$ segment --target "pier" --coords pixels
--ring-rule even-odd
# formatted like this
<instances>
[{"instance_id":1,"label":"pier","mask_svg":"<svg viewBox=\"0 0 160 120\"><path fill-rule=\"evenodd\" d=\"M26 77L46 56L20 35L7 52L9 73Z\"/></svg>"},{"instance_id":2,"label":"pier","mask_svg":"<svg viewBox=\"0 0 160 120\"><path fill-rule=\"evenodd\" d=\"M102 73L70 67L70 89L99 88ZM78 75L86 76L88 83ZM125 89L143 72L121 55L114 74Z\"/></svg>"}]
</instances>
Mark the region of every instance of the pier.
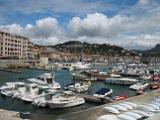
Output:
<instances>
[{"instance_id":1,"label":"pier","mask_svg":"<svg viewBox=\"0 0 160 120\"><path fill-rule=\"evenodd\" d=\"M147 93L146 93L142 95L133 97L120 101L116 101L112 103L107 103L109 104L102 105L95 107L85 110L78 111L70 114L62 115L56 118L55 120L82 120L80 119L87 120L97 120L97 119L99 116L107 114L108 113L104 111L103 108L104 106L108 106L113 104L117 104L121 102L128 101L137 103L141 103L151 101L152 99L153 98L157 96L160 96L160 89L154 91ZM160 114L159 114L155 116L147 119L145 120L159 120L160 118ZM34 119L37 120L43 120L41 119Z\"/></svg>"},{"instance_id":2,"label":"pier","mask_svg":"<svg viewBox=\"0 0 160 120\"><path fill-rule=\"evenodd\" d=\"M12 111L0 109L0 120L22 120L20 117L20 116L19 112Z\"/></svg>"},{"instance_id":3,"label":"pier","mask_svg":"<svg viewBox=\"0 0 160 120\"><path fill-rule=\"evenodd\" d=\"M0 68L1 71L12 72L17 73L21 73L23 72L18 70L12 69Z\"/></svg>"}]
</instances>

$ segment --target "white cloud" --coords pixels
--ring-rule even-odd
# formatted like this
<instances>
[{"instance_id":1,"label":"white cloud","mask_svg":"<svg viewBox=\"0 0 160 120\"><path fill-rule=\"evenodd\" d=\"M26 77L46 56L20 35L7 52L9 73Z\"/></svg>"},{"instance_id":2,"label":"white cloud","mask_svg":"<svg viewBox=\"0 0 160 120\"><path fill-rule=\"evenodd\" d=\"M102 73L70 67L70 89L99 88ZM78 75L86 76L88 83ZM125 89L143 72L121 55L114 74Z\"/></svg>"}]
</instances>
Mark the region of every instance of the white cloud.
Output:
<instances>
[{"instance_id":1,"label":"white cloud","mask_svg":"<svg viewBox=\"0 0 160 120\"><path fill-rule=\"evenodd\" d=\"M133 49L144 49L152 47L156 44L160 42L160 7L156 3L151 0L140 0L137 4L125 10L118 13L112 17L100 12L92 13L86 15L82 17L75 16L67 23L68 27L66 28L61 28L60 24L56 18L50 17L45 18L35 21L35 25L27 24L24 28L18 24L4 25L0 26L0 29L14 33L21 34L30 37L33 42L41 44L49 44L49 45L58 43L63 41L70 40L76 40L92 42L105 43L115 44L118 45ZM94 3L87 9L88 4L83 5L83 2L74 1L73 3L77 3L75 7L72 3L71 5L63 0L58 1L57 0L52 2L49 0L52 4L49 5L58 6L54 8L52 8L56 11L60 11L62 7L62 11L77 11L85 13L84 11L91 11L93 9L98 11L98 8L101 4ZM40 2L35 6L29 5L23 9L27 12L28 8L30 12L35 10L40 11L47 10L45 9L49 7L45 3ZM16 11L22 11L22 8L17 8ZM43 9L41 6L42 3L44 4ZM63 7L65 3L67 7ZM98 6L94 7L94 5L95 4ZM63 4L60 3L63 1Z\"/></svg>"},{"instance_id":2,"label":"white cloud","mask_svg":"<svg viewBox=\"0 0 160 120\"><path fill-rule=\"evenodd\" d=\"M28 24L24 27L21 26L17 24L5 25L0 26L0 30L1 29L8 32L15 34L19 34L24 35L30 38L31 38L31 39L34 43L45 44L53 44L58 43L58 40L64 36L63 30L60 27L58 22L55 18L49 17L45 18L44 18L36 21L35 25Z\"/></svg>"}]
</instances>

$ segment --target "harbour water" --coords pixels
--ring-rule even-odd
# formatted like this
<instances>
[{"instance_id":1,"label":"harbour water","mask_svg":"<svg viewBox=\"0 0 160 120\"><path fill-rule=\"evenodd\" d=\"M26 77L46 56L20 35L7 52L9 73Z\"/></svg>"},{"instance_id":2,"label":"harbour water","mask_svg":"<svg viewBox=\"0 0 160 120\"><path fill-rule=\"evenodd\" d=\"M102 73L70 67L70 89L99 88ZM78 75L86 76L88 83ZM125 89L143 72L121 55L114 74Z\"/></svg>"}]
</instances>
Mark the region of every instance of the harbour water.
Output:
<instances>
[{"instance_id":1,"label":"harbour water","mask_svg":"<svg viewBox=\"0 0 160 120\"><path fill-rule=\"evenodd\" d=\"M99 104L93 103L86 103L83 105L78 106L74 107L61 109L57 109L39 108L33 106L33 105L25 103L19 100L14 99L0 96L0 107L1 109L5 109L22 112L30 112L30 113L38 115L38 114L53 115L61 115L80 110L86 109L92 107L96 106ZM49 72L48 71L32 69L17 69L23 72L21 73L14 73L12 72L0 71L0 85L2 85L6 82L13 81L24 81L28 78L33 77L35 77L45 72ZM123 95L134 96L135 94L135 92L131 90L130 90L128 86L121 85L107 84L105 82L101 81L95 81L97 82L92 82L92 84L89 90L86 94L92 94L94 93L101 88L105 87L113 89L113 91L114 91L112 95L114 96L119 95ZM74 82L72 79L71 73L68 71L62 70L60 70L55 72L55 81L59 82L63 88L68 84Z\"/></svg>"}]
</instances>

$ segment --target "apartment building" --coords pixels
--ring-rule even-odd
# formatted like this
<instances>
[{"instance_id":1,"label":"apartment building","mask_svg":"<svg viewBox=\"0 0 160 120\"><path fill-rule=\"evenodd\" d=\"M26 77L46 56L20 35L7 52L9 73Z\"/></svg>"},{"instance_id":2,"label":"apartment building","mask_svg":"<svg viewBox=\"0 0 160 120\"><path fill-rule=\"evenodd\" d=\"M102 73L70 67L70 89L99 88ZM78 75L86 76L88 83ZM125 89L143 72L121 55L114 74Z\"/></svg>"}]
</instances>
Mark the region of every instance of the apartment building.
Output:
<instances>
[{"instance_id":1,"label":"apartment building","mask_svg":"<svg viewBox=\"0 0 160 120\"><path fill-rule=\"evenodd\" d=\"M20 35L11 34L6 32L0 31L0 59L15 60L23 61L24 63L28 63L32 61L33 59L33 50L32 52L33 45L27 37L19 36Z\"/></svg>"}]
</instances>

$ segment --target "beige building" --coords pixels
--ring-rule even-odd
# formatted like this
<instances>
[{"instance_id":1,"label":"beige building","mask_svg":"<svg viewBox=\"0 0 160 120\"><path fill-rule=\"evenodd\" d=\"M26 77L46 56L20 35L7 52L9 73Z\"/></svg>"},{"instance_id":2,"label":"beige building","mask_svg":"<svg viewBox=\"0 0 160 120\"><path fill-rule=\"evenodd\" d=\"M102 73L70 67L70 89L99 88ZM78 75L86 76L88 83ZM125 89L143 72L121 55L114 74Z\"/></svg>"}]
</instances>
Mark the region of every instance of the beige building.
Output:
<instances>
[{"instance_id":1,"label":"beige building","mask_svg":"<svg viewBox=\"0 0 160 120\"><path fill-rule=\"evenodd\" d=\"M0 31L0 58L3 59L8 59L6 60L13 59L11 60L16 59L17 61L17 59L25 63L28 63L32 61L33 59L33 50L32 52L33 45L27 37L20 36L18 35L12 34L5 32Z\"/></svg>"}]
</instances>

